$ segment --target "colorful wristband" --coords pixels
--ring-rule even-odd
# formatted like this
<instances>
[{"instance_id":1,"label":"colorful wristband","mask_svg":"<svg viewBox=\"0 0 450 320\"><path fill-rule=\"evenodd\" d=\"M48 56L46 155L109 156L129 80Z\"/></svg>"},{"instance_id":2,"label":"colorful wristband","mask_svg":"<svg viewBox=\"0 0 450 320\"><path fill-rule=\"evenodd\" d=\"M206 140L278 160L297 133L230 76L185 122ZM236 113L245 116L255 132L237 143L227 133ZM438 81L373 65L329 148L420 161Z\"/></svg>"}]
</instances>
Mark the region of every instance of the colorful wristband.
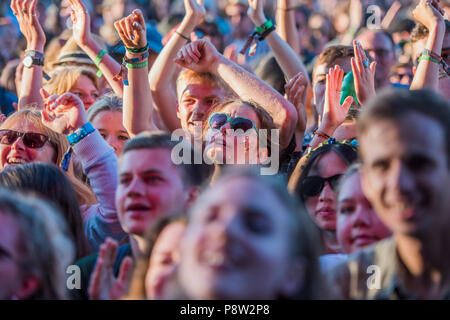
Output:
<instances>
[{"instance_id":1,"label":"colorful wristband","mask_svg":"<svg viewBox=\"0 0 450 320\"><path fill-rule=\"evenodd\" d=\"M141 53L147 51L149 48L148 42L147 45L145 47L136 49L134 48L127 48L126 46L126 50L133 53Z\"/></svg>"},{"instance_id":2,"label":"colorful wristband","mask_svg":"<svg viewBox=\"0 0 450 320\"><path fill-rule=\"evenodd\" d=\"M266 22L259 27L255 27L255 32L261 34L268 30L274 26L273 22L271 20L267 20Z\"/></svg>"},{"instance_id":3,"label":"colorful wristband","mask_svg":"<svg viewBox=\"0 0 450 320\"><path fill-rule=\"evenodd\" d=\"M422 61L423 60L431 61L435 63L440 64L440 62L432 58L431 56L422 54L419 59L418 62Z\"/></svg>"},{"instance_id":4,"label":"colorful wristband","mask_svg":"<svg viewBox=\"0 0 450 320\"><path fill-rule=\"evenodd\" d=\"M126 63L126 67L129 69L138 69L142 68L147 67L148 63L147 64L147 60L144 61L139 63Z\"/></svg>"},{"instance_id":5,"label":"colorful wristband","mask_svg":"<svg viewBox=\"0 0 450 320\"><path fill-rule=\"evenodd\" d=\"M326 139L330 139L331 137L327 134L320 131L314 131L314 135L316 135L322 138Z\"/></svg>"},{"instance_id":6,"label":"colorful wristband","mask_svg":"<svg viewBox=\"0 0 450 320\"><path fill-rule=\"evenodd\" d=\"M77 143L83 139L85 137L91 133L95 131L95 129L90 122L87 122L86 124L81 127L73 133L67 136L67 140L68 139L70 144L73 145Z\"/></svg>"},{"instance_id":7,"label":"colorful wristband","mask_svg":"<svg viewBox=\"0 0 450 320\"><path fill-rule=\"evenodd\" d=\"M149 55L149 51L146 51L145 54L142 55L138 57L127 59L124 56L123 61L123 62L131 64L134 64L145 61L148 57Z\"/></svg>"},{"instance_id":8,"label":"colorful wristband","mask_svg":"<svg viewBox=\"0 0 450 320\"><path fill-rule=\"evenodd\" d=\"M107 52L106 50L102 49L101 49L96 57L94 61L94 63L97 67L98 69L102 59ZM98 70L96 74L99 79L102 75L102 71L100 70Z\"/></svg>"}]
</instances>

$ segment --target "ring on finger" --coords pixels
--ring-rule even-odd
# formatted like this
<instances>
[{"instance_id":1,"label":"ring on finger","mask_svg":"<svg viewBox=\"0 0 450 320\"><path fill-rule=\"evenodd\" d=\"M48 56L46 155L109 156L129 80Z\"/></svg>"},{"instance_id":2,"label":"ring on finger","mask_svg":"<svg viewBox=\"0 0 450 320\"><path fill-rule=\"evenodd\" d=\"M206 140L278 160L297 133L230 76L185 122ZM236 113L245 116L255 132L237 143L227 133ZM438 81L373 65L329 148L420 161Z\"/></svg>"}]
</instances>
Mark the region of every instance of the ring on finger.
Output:
<instances>
[{"instance_id":1,"label":"ring on finger","mask_svg":"<svg viewBox=\"0 0 450 320\"><path fill-rule=\"evenodd\" d=\"M368 68L369 67L369 63L368 60L364 60L363 65L364 63L364 67Z\"/></svg>"},{"instance_id":2,"label":"ring on finger","mask_svg":"<svg viewBox=\"0 0 450 320\"><path fill-rule=\"evenodd\" d=\"M27 13L27 10L26 9L22 9L21 12L25 14Z\"/></svg>"}]
</instances>

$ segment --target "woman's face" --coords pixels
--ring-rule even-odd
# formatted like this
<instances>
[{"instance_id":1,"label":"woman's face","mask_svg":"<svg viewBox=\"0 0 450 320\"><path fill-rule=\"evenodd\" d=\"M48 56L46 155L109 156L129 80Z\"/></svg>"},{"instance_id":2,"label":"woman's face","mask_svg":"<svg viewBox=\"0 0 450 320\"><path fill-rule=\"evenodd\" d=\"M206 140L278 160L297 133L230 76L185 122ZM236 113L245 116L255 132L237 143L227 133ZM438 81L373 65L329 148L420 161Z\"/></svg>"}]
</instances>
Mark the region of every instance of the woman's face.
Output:
<instances>
[{"instance_id":1,"label":"woman's face","mask_svg":"<svg viewBox=\"0 0 450 320\"><path fill-rule=\"evenodd\" d=\"M13 299L13 297L19 298L24 281L20 273L18 263L19 259L18 240L22 233L19 225L15 219L9 214L7 214L0 209L0 284L1 282L0 291L0 300L6 300Z\"/></svg>"},{"instance_id":2,"label":"woman's face","mask_svg":"<svg viewBox=\"0 0 450 320\"><path fill-rule=\"evenodd\" d=\"M194 208L181 247L181 260L179 272L179 281L186 294L192 299L274 299L280 294L288 294L286 288L292 281L287 276L293 263L291 250L292 240L289 230L290 226L287 209L282 205L277 197L263 185L245 177L235 177L220 181L209 189Z\"/></svg>"},{"instance_id":3,"label":"woman's face","mask_svg":"<svg viewBox=\"0 0 450 320\"><path fill-rule=\"evenodd\" d=\"M166 226L162 231L155 242L149 262L149 267L145 281L146 295L149 300L157 300L170 299L176 290L170 285L174 284L176 271L178 267L180 259L180 253L179 249L186 227L185 223L175 222Z\"/></svg>"},{"instance_id":4,"label":"woman's face","mask_svg":"<svg viewBox=\"0 0 450 320\"><path fill-rule=\"evenodd\" d=\"M372 206L363 193L361 186L359 173L356 173L345 179L341 187L338 200L337 221L337 237L345 253L352 253L383 239L388 237L391 233L387 227L380 221Z\"/></svg>"},{"instance_id":5,"label":"woman's face","mask_svg":"<svg viewBox=\"0 0 450 320\"><path fill-rule=\"evenodd\" d=\"M0 172L9 166L22 165L22 164L34 162L46 162L53 163L55 162L56 152L53 146L48 141L40 148L31 148L24 145L22 137L18 137L16 141L10 145L0 143ZM20 132L30 132L46 134L32 123L23 118L20 118L9 127L2 128Z\"/></svg>"},{"instance_id":6,"label":"woman's face","mask_svg":"<svg viewBox=\"0 0 450 320\"><path fill-rule=\"evenodd\" d=\"M99 96L99 92L90 78L84 75L81 75L75 84L70 91L71 93L75 94L80 97L84 104L85 110L88 110L91 105L96 101Z\"/></svg>"},{"instance_id":7,"label":"woman's face","mask_svg":"<svg viewBox=\"0 0 450 320\"><path fill-rule=\"evenodd\" d=\"M229 122L217 130L209 128L206 133L205 142L206 140L205 152L208 158L219 164L243 164L252 163L254 164L259 162L258 145L258 135L256 130L251 129L244 133L242 130L233 131ZM231 103L221 110L220 113L225 113L230 117L243 117L253 121L257 129L261 128L258 117L251 107L244 104L236 103Z\"/></svg>"},{"instance_id":8,"label":"woman's face","mask_svg":"<svg viewBox=\"0 0 450 320\"><path fill-rule=\"evenodd\" d=\"M319 194L306 198L305 203L308 211L316 224L320 229L333 231L336 230L336 194L327 180ZM315 163L309 172L308 177L317 176L324 178L332 177L339 174L343 174L347 170L348 166L340 156L335 151L330 151L318 157Z\"/></svg>"},{"instance_id":9,"label":"woman's face","mask_svg":"<svg viewBox=\"0 0 450 320\"><path fill-rule=\"evenodd\" d=\"M93 126L97 129L108 144L113 147L117 156L119 156L124 145L129 138L129 134L123 126L122 117L122 112L116 111L100 111L94 118L91 122Z\"/></svg>"}]
</instances>

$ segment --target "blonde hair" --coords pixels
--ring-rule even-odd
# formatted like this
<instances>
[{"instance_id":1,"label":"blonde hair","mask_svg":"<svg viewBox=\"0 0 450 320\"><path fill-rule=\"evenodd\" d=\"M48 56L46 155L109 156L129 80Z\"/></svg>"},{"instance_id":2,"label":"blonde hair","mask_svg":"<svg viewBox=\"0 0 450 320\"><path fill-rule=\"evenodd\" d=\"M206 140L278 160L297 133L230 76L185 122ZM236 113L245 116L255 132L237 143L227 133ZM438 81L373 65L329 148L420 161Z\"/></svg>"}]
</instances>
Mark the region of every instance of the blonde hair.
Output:
<instances>
[{"instance_id":1,"label":"blonde hair","mask_svg":"<svg viewBox=\"0 0 450 320\"><path fill-rule=\"evenodd\" d=\"M57 67L49 74L51 78L43 86L48 93L53 94L61 95L65 93L70 91L75 85L78 80L81 76L85 76L89 78L93 83L97 91L99 88L96 75L92 68L87 67L75 66L60 66L62 67Z\"/></svg>"},{"instance_id":2,"label":"blonde hair","mask_svg":"<svg viewBox=\"0 0 450 320\"><path fill-rule=\"evenodd\" d=\"M69 143L65 135L56 132L47 127L42 123L40 111L36 109L23 109L13 113L0 125L0 129L9 129L18 121L22 119L30 123L41 132L50 138L55 152L55 157L52 163L58 166L61 163L65 153L69 146ZM93 193L90 188L77 178L76 178L73 165L73 161L71 161L67 172L64 172L74 187L80 205L86 204L87 205L91 205L97 203L97 201Z\"/></svg>"},{"instance_id":3,"label":"blonde hair","mask_svg":"<svg viewBox=\"0 0 450 320\"><path fill-rule=\"evenodd\" d=\"M176 86L177 94L179 94L180 87L180 83L183 82L188 83L196 81L200 81L223 90L224 96L229 99L238 98L235 92L220 78L211 73L207 72L198 72L188 69L183 69L179 74L176 82ZM177 97L180 98L180 96Z\"/></svg>"}]
</instances>

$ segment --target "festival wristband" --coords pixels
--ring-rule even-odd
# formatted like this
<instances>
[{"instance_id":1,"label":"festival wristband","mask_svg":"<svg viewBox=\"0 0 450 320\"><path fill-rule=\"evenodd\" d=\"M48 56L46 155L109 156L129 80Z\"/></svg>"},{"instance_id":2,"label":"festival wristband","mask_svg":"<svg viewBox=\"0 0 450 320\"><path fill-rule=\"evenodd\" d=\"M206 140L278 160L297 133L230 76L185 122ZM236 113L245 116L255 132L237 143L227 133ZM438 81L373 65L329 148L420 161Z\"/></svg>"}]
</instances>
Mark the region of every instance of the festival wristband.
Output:
<instances>
[{"instance_id":1,"label":"festival wristband","mask_svg":"<svg viewBox=\"0 0 450 320\"><path fill-rule=\"evenodd\" d=\"M435 63L440 64L440 62L432 58L431 56L422 54L419 59L418 62L422 61L423 60L431 61Z\"/></svg>"},{"instance_id":2,"label":"festival wristband","mask_svg":"<svg viewBox=\"0 0 450 320\"><path fill-rule=\"evenodd\" d=\"M126 63L126 67L129 69L138 69L142 68L147 67L148 63L147 64L147 60L144 61L139 63Z\"/></svg>"},{"instance_id":3,"label":"festival wristband","mask_svg":"<svg viewBox=\"0 0 450 320\"><path fill-rule=\"evenodd\" d=\"M101 62L102 59L107 52L106 50L102 49L101 49L98 54L94 60L94 63L98 69ZM99 79L102 75L102 71L100 70L98 70L96 74Z\"/></svg>"},{"instance_id":4,"label":"festival wristband","mask_svg":"<svg viewBox=\"0 0 450 320\"><path fill-rule=\"evenodd\" d=\"M91 133L95 131L95 129L90 122L87 122L87 123L71 134L67 136L67 138L70 144L73 145L77 143Z\"/></svg>"},{"instance_id":5,"label":"festival wristband","mask_svg":"<svg viewBox=\"0 0 450 320\"><path fill-rule=\"evenodd\" d=\"M264 32L268 30L274 26L273 22L271 20L267 20L266 22L259 27L255 27L255 32L260 33L258 34L263 34Z\"/></svg>"},{"instance_id":6,"label":"festival wristband","mask_svg":"<svg viewBox=\"0 0 450 320\"><path fill-rule=\"evenodd\" d=\"M144 54L138 57L127 59L124 56L123 61L123 62L131 64L134 64L145 61L149 56L149 51L146 51Z\"/></svg>"}]
</instances>

